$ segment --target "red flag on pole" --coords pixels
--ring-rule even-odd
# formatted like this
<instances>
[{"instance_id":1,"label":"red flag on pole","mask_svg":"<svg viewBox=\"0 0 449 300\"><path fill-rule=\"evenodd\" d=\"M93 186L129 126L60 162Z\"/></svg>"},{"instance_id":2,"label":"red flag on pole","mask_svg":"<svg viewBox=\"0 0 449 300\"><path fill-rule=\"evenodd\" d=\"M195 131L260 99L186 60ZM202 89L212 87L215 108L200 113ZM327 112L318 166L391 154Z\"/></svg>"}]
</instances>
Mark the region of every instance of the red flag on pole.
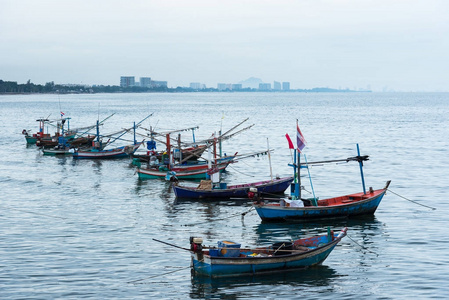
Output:
<instances>
[{"instance_id":1,"label":"red flag on pole","mask_svg":"<svg viewBox=\"0 0 449 300\"><path fill-rule=\"evenodd\" d=\"M300 130L298 123L297 126L297 148L300 153L302 150L306 145L306 141Z\"/></svg>"},{"instance_id":2,"label":"red flag on pole","mask_svg":"<svg viewBox=\"0 0 449 300\"><path fill-rule=\"evenodd\" d=\"M294 149L294 145L293 145L292 141L289 136L288 133L284 136L286 136L289 146L289 149Z\"/></svg>"}]
</instances>

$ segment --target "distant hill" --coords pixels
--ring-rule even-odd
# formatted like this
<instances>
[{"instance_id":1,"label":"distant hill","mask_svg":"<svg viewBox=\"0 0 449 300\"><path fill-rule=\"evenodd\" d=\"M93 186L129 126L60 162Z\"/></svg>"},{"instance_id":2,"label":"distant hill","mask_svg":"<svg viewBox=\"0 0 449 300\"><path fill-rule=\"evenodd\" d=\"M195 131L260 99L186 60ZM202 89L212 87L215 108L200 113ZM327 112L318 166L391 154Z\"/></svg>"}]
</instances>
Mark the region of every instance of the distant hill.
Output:
<instances>
[{"instance_id":1,"label":"distant hill","mask_svg":"<svg viewBox=\"0 0 449 300\"><path fill-rule=\"evenodd\" d=\"M259 78L251 77L243 81L240 81L239 84L242 84L242 88L248 88L257 89L259 88L259 84L264 82Z\"/></svg>"}]
</instances>

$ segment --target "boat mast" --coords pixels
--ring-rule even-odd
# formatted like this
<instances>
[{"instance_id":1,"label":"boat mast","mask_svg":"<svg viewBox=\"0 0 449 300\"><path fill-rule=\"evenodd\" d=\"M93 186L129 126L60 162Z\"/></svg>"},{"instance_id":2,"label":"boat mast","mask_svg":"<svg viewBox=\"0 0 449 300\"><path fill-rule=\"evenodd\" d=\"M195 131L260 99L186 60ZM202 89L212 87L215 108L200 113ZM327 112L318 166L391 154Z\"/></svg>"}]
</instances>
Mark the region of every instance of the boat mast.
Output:
<instances>
[{"instance_id":1,"label":"boat mast","mask_svg":"<svg viewBox=\"0 0 449 300\"><path fill-rule=\"evenodd\" d=\"M99 120L97 119L96 129L96 133L97 137L96 139L98 144L94 146L97 146L95 147L99 149L101 148L100 145L100 140L99 125Z\"/></svg>"},{"instance_id":2,"label":"boat mast","mask_svg":"<svg viewBox=\"0 0 449 300\"><path fill-rule=\"evenodd\" d=\"M360 155L359 144L357 144L357 152L359 160L358 158L358 160L360 168L362 182L363 190L363 191L366 196L366 191L364 178L363 169L363 160L359 158L362 157Z\"/></svg>"},{"instance_id":3,"label":"boat mast","mask_svg":"<svg viewBox=\"0 0 449 300\"><path fill-rule=\"evenodd\" d=\"M169 159L168 164L168 168L171 169L172 167L172 158L171 149L170 138L170 134L166 134L166 144L167 148L166 152L168 156Z\"/></svg>"},{"instance_id":4,"label":"boat mast","mask_svg":"<svg viewBox=\"0 0 449 300\"><path fill-rule=\"evenodd\" d=\"M300 171L301 167L300 162L300 155L301 153L298 148L297 152L298 158L298 168L297 177L298 183L297 190L295 190L297 197L296 199L299 200L301 199L301 182Z\"/></svg>"},{"instance_id":5,"label":"boat mast","mask_svg":"<svg viewBox=\"0 0 449 300\"><path fill-rule=\"evenodd\" d=\"M134 141L134 145L138 144L137 143L136 136L136 124L134 121L133 125L133 129Z\"/></svg>"}]
</instances>

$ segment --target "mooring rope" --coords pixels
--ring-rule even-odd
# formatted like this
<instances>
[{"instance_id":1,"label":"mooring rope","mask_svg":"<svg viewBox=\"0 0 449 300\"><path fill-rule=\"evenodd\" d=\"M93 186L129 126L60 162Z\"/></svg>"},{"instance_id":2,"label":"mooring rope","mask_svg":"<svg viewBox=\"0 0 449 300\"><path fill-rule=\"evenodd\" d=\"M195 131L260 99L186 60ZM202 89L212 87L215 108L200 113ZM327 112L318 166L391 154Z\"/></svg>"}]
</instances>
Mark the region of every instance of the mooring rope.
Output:
<instances>
[{"instance_id":1,"label":"mooring rope","mask_svg":"<svg viewBox=\"0 0 449 300\"><path fill-rule=\"evenodd\" d=\"M406 200L411 202L425 207L433 210L436 210L436 208L425 205L409 199L394 192L389 189L386 189L390 192Z\"/></svg>"},{"instance_id":2,"label":"mooring rope","mask_svg":"<svg viewBox=\"0 0 449 300\"><path fill-rule=\"evenodd\" d=\"M358 243L352 238L347 234L346 235L348 238L362 249L368 252L375 254L376 256L380 256L378 254L361 245Z\"/></svg>"},{"instance_id":3,"label":"mooring rope","mask_svg":"<svg viewBox=\"0 0 449 300\"><path fill-rule=\"evenodd\" d=\"M184 267L173 271L167 272L162 274L154 275L141 279L130 281L126 283L131 284L136 284L138 282L150 279L157 277L163 276L166 275L180 271L184 270L188 268L191 268L190 264L188 267Z\"/></svg>"},{"instance_id":4,"label":"mooring rope","mask_svg":"<svg viewBox=\"0 0 449 300\"><path fill-rule=\"evenodd\" d=\"M237 216L241 216L242 218L254 208L252 206L249 210L243 213L239 213L233 214L229 216L221 218L217 220L213 220L215 221L219 221L229 219ZM189 224L180 225L183 226L192 226L199 225L203 224L210 223L210 221L205 221L205 222Z\"/></svg>"},{"instance_id":5,"label":"mooring rope","mask_svg":"<svg viewBox=\"0 0 449 300\"><path fill-rule=\"evenodd\" d=\"M41 213L29 211L15 208L7 207L3 206L3 208L11 210L19 211L25 213L37 215L49 217L54 218L66 220L68 220L68 218L52 215Z\"/></svg>"},{"instance_id":6,"label":"mooring rope","mask_svg":"<svg viewBox=\"0 0 449 300\"><path fill-rule=\"evenodd\" d=\"M232 169L236 172L246 176L253 177L255 177L255 175L253 175L247 174L237 170L233 167L229 165L228 164L228 168L230 167Z\"/></svg>"}]
</instances>

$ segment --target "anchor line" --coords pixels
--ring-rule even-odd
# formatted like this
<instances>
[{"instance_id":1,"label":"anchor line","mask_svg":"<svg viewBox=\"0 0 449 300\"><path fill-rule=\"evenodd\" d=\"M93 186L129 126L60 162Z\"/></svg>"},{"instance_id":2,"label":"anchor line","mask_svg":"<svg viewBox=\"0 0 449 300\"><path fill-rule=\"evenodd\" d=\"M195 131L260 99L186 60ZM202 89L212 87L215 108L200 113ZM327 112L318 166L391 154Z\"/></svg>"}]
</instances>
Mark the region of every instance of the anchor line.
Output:
<instances>
[{"instance_id":1,"label":"anchor line","mask_svg":"<svg viewBox=\"0 0 449 300\"><path fill-rule=\"evenodd\" d=\"M184 267L173 271L167 272L162 274L154 275L141 279L130 281L126 283L131 284L136 284L138 282L150 279L157 277L163 276L166 275L180 271L184 270L188 268L191 268L191 266L187 266L189 267ZM141 282L140 284L142 284Z\"/></svg>"},{"instance_id":2,"label":"anchor line","mask_svg":"<svg viewBox=\"0 0 449 300\"><path fill-rule=\"evenodd\" d=\"M356 241L347 234L346 235L347 237L358 246L362 249L366 251L376 255L376 256L380 256L378 254L370 250L356 242Z\"/></svg>"},{"instance_id":3,"label":"anchor line","mask_svg":"<svg viewBox=\"0 0 449 300\"><path fill-rule=\"evenodd\" d=\"M389 189L386 189L390 192L396 195L397 196L402 198L406 200L421 206L434 210L436 210L436 208L428 206L412 200L398 194L394 192Z\"/></svg>"},{"instance_id":4,"label":"anchor line","mask_svg":"<svg viewBox=\"0 0 449 300\"><path fill-rule=\"evenodd\" d=\"M239 213L233 214L227 217L222 218L218 220L214 220L217 221L224 220L232 218L238 216L242 216L242 218L254 208L252 206L249 210L243 213ZM196 225L210 223L210 221L205 221L205 222L190 224L185 224L180 226L194 226Z\"/></svg>"}]
</instances>

